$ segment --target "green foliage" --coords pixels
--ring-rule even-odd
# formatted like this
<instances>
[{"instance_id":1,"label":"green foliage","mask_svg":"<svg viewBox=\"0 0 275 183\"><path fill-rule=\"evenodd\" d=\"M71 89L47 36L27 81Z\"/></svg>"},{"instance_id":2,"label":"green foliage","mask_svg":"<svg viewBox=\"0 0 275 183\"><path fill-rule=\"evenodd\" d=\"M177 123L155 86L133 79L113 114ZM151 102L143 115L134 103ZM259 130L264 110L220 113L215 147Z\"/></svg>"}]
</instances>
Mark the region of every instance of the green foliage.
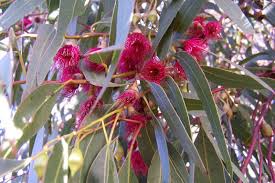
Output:
<instances>
[{"instance_id":1,"label":"green foliage","mask_svg":"<svg viewBox=\"0 0 275 183\"><path fill-rule=\"evenodd\" d=\"M39 162L40 155L45 155L45 168L38 173L41 182L50 183L85 183L89 182L116 183L157 183L238 182L249 182L251 172L256 175L259 182L275 182L272 166L275 160L271 142L274 137L274 90L275 86L274 71L274 45L270 31L274 25L274 3L265 4L258 1L249 2L226 0L216 0L210 3L204 0L142 1L105 0L96 1L78 0L18 0L14 1L4 0L0 2L0 8L3 13L0 17L0 54L4 53L4 62L9 63L9 80L2 83L2 73L6 68L0 67L0 101L6 101L13 114L5 133L14 133L13 139L5 139L0 128L0 179L4 181L12 174L16 178L20 169L27 178L34 172L33 166L27 166L33 161ZM71 73L65 82L61 79L67 68L56 67L56 56L62 45L79 45L81 50L76 65L77 73ZM221 33L210 41L207 36L206 24L214 20L221 25ZM75 169L70 165L70 153L76 149L84 157ZM273 129L273 138L267 137L259 130L255 133L255 126L263 127L262 123L267 124ZM186 40L192 40L192 33L198 34L201 30L204 34L194 36L204 41L202 45L184 45ZM134 32L142 32L144 40L131 44L127 37ZM43 148L35 149L35 137L43 127ZM160 65L144 74L142 71L153 59ZM259 43L250 37L256 32L263 35ZM249 159L250 170L246 171L245 159L249 158L250 153L253 160ZM70 61L71 52L62 51L62 56ZM62 96L66 89L72 89L73 96ZM132 152L140 151L141 159L134 159ZM142 51L146 50L146 46L153 48L143 58ZM131 22L133 13L138 17L135 23ZM89 53L90 48L102 48L93 53ZM104 66L105 71L96 71L99 65ZM84 64L84 60L91 62L91 69ZM202 16L203 22L196 20L197 16ZM199 50L202 58L194 53ZM121 71L120 66L131 72ZM151 45L142 45L148 40ZM176 68L176 62L183 70ZM126 65L135 61L134 65ZM137 48L129 51L132 46ZM145 77L152 76L151 80ZM160 82L154 80L161 78ZM252 145L259 143L258 147ZM133 59L130 54L135 54Z\"/></svg>"}]
</instances>

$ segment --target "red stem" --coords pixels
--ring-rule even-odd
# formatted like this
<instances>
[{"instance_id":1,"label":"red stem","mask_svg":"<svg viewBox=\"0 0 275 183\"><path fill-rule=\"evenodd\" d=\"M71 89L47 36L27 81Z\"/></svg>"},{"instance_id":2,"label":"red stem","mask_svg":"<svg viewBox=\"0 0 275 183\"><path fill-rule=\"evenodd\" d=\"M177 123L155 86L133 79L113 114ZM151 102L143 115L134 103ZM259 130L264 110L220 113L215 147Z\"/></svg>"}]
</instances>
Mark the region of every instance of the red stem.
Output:
<instances>
[{"instance_id":1,"label":"red stem","mask_svg":"<svg viewBox=\"0 0 275 183\"><path fill-rule=\"evenodd\" d=\"M263 166L263 157L261 145L260 141L261 139L260 133L259 132L258 145L258 149L260 161L259 164L259 174L258 183L261 183L262 182L262 178Z\"/></svg>"},{"instance_id":2,"label":"red stem","mask_svg":"<svg viewBox=\"0 0 275 183\"><path fill-rule=\"evenodd\" d=\"M259 133L260 127L263 121L263 119L268 110L269 105L273 98L273 94L272 93L266 102L265 102L260 114L261 114L258 120L254 123L255 125L253 132L253 135L251 144L248 151L246 159L245 159L241 168L241 172L245 175L246 173L247 167L251 159L253 151L257 141ZM239 183L243 182L239 179L238 183Z\"/></svg>"},{"instance_id":3,"label":"red stem","mask_svg":"<svg viewBox=\"0 0 275 183\"><path fill-rule=\"evenodd\" d=\"M274 135L270 137L269 140L268 153L267 158L268 162L268 166L271 174L272 182L275 182L275 174L274 169L272 165L272 160L271 158L273 150L273 144L275 135L274 137ZM275 134L275 129L273 130L274 132Z\"/></svg>"},{"instance_id":4,"label":"red stem","mask_svg":"<svg viewBox=\"0 0 275 183\"><path fill-rule=\"evenodd\" d=\"M226 88L222 86L223 87L213 89L212 92L212 94L214 94L218 92L222 91Z\"/></svg>"}]
</instances>

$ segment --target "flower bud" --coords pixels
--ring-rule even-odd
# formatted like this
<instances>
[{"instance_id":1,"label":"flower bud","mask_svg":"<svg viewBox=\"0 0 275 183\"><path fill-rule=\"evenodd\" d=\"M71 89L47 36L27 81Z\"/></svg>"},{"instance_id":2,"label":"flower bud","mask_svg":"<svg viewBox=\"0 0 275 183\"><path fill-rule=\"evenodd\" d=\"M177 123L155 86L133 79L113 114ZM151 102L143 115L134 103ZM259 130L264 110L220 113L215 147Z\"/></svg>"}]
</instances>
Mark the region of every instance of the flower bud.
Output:
<instances>
[{"instance_id":1,"label":"flower bud","mask_svg":"<svg viewBox=\"0 0 275 183\"><path fill-rule=\"evenodd\" d=\"M74 148L71 153L69 157L69 166L71 173L72 176L74 176L77 171L82 167L84 161L82 153L80 149L78 148Z\"/></svg>"},{"instance_id":2,"label":"flower bud","mask_svg":"<svg viewBox=\"0 0 275 183\"><path fill-rule=\"evenodd\" d=\"M148 20L152 23L155 23L156 22L158 18L158 14L156 10L151 10L148 16Z\"/></svg>"},{"instance_id":3,"label":"flower bud","mask_svg":"<svg viewBox=\"0 0 275 183\"><path fill-rule=\"evenodd\" d=\"M271 126L267 123L264 121L262 125L261 131L264 137L271 137L273 135L273 131Z\"/></svg>"},{"instance_id":4,"label":"flower bud","mask_svg":"<svg viewBox=\"0 0 275 183\"><path fill-rule=\"evenodd\" d=\"M42 153L44 154L39 155L37 159L34 162L34 168L39 179L43 179L42 178L46 169L47 164L48 160L48 157L46 153Z\"/></svg>"},{"instance_id":5,"label":"flower bud","mask_svg":"<svg viewBox=\"0 0 275 183\"><path fill-rule=\"evenodd\" d=\"M135 13L132 18L132 21L133 25L138 25L136 24L140 21L141 17L141 14L139 13Z\"/></svg>"}]
</instances>

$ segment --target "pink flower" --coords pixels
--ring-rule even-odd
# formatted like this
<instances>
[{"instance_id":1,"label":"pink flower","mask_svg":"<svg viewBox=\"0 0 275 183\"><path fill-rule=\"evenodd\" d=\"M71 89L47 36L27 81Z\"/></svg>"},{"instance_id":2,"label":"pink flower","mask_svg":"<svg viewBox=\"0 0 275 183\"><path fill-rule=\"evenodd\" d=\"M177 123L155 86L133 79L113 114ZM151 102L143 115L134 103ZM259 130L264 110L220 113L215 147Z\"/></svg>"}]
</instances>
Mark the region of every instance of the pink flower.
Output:
<instances>
[{"instance_id":1,"label":"pink flower","mask_svg":"<svg viewBox=\"0 0 275 183\"><path fill-rule=\"evenodd\" d=\"M127 122L126 125L126 129L125 127L126 132L126 136L130 136L131 134L135 133L138 128L140 124L138 123L131 122ZM130 117L131 120L134 120L141 123L144 127L145 126L147 122L149 119L150 118L146 116L141 114L136 114Z\"/></svg>"},{"instance_id":2,"label":"pink flower","mask_svg":"<svg viewBox=\"0 0 275 183\"><path fill-rule=\"evenodd\" d=\"M67 67L74 66L75 68L78 64L80 59L80 50L78 46L70 45L66 45L59 49L55 57L54 56L54 60L56 68L61 69L65 69Z\"/></svg>"},{"instance_id":3,"label":"pink flower","mask_svg":"<svg viewBox=\"0 0 275 183\"><path fill-rule=\"evenodd\" d=\"M203 39L204 37L204 29L205 21L204 17L199 16L197 17L193 20L192 26L188 29L188 35L192 38L199 38Z\"/></svg>"},{"instance_id":4,"label":"pink flower","mask_svg":"<svg viewBox=\"0 0 275 183\"><path fill-rule=\"evenodd\" d=\"M83 77L83 75L80 70L76 67L68 67L61 71L60 80L61 82L65 82L72 79L82 79ZM61 93L62 93L63 96L68 97L72 97L75 93L78 88L79 85L77 84L67 84L63 89Z\"/></svg>"},{"instance_id":5,"label":"pink flower","mask_svg":"<svg viewBox=\"0 0 275 183\"><path fill-rule=\"evenodd\" d=\"M123 73L133 71L138 71L139 69L143 64L144 63L142 59L138 65L136 61L135 62L135 57L132 57L128 51L129 50L124 50L121 54L121 55L118 65L118 71L119 73ZM135 75L133 75L125 77L125 79L131 79L135 77Z\"/></svg>"},{"instance_id":6,"label":"pink flower","mask_svg":"<svg viewBox=\"0 0 275 183\"><path fill-rule=\"evenodd\" d=\"M85 118L87 114L88 115L90 111L92 106L93 106L95 101L96 101L96 97L94 96L90 96L85 102L81 104L77 113L76 114L76 121L75 128L78 129L80 128L84 118ZM99 101L96 106L96 108L98 108L102 107L103 103L102 101Z\"/></svg>"},{"instance_id":7,"label":"pink flower","mask_svg":"<svg viewBox=\"0 0 275 183\"><path fill-rule=\"evenodd\" d=\"M180 65L178 61L176 61L174 65L174 69L176 76L179 80L186 80L187 79L186 74L184 70L181 65Z\"/></svg>"},{"instance_id":8,"label":"pink flower","mask_svg":"<svg viewBox=\"0 0 275 183\"><path fill-rule=\"evenodd\" d=\"M159 61L158 61L155 56L154 58L147 62L145 64L141 71L141 77L148 81L158 83L156 84L160 84L160 83L166 76L165 66Z\"/></svg>"},{"instance_id":9,"label":"pink flower","mask_svg":"<svg viewBox=\"0 0 275 183\"><path fill-rule=\"evenodd\" d=\"M221 24L217 21L210 21L212 22L208 22L205 26L205 30L204 32L206 39L217 39L221 36L220 35L222 28Z\"/></svg>"},{"instance_id":10,"label":"pink flower","mask_svg":"<svg viewBox=\"0 0 275 183\"><path fill-rule=\"evenodd\" d=\"M148 167L145 163L142 157L140 152L138 151L134 151L133 153L132 151L131 158L131 166L137 176L143 175L141 176L147 176L148 172Z\"/></svg>"},{"instance_id":11,"label":"pink flower","mask_svg":"<svg viewBox=\"0 0 275 183\"><path fill-rule=\"evenodd\" d=\"M202 60L202 57L203 49L207 48L206 47L206 45L204 41L200 39L193 38L182 42L182 49L191 55L195 57L198 61Z\"/></svg>"},{"instance_id":12,"label":"pink flower","mask_svg":"<svg viewBox=\"0 0 275 183\"><path fill-rule=\"evenodd\" d=\"M121 105L125 106L132 104L133 105L139 97L138 92L134 90L130 89L127 90L120 94L117 100L119 104L123 104Z\"/></svg>"},{"instance_id":13,"label":"pink flower","mask_svg":"<svg viewBox=\"0 0 275 183\"><path fill-rule=\"evenodd\" d=\"M142 33L131 33L128 37L125 44L125 50L127 50L131 58L133 58L133 62L137 62L132 64L138 64L138 63L143 61L147 55L149 55L152 50L152 47L150 42L147 38L146 35L145 37Z\"/></svg>"},{"instance_id":14,"label":"pink flower","mask_svg":"<svg viewBox=\"0 0 275 183\"><path fill-rule=\"evenodd\" d=\"M85 67L86 67L91 71L98 73L104 72L105 71L105 67L101 64L95 63L89 59L89 56L86 56L84 60L84 63ZM92 54L92 53L101 49L102 48L96 48L98 47L89 49L88 54Z\"/></svg>"},{"instance_id":15,"label":"pink flower","mask_svg":"<svg viewBox=\"0 0 275 183\"><path fill-rule=\"evenodd\" d=\"M25 30L29 29L32 25L33 24L32 20L28 17L24 17L22 23L23 21L24 30Z\"/></svg>"}]
</instances>

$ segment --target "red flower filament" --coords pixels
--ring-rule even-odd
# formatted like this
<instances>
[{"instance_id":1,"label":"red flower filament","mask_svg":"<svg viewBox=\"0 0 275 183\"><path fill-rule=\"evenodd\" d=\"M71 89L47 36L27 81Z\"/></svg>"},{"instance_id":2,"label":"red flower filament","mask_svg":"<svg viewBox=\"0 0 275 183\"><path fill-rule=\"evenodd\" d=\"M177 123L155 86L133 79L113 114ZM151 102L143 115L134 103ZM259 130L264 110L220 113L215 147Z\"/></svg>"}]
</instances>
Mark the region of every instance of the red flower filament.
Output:
<instances>
[{"instance_id":1,"label":"red flower filament","mask_svg":"<svg viewBox=\"0 0 275 183\"><path fill-rule=\"evenodd\" d=\"M156 84L160 84L160 83L166 76L165 66L154 58L152 59L146 63L145 64L141 71L141 77L148 81L158 83Z\"/></svg>"},{"instance_id":2,"label":"red flower filament","mask_svg":"<svg viewBox=\"0 0 275 183\"><path fill-rule=\"evenodd\" d=\"M70 45L66 45L59 49L55 57L54 56L54 60L56 68L61 69L63 69L67 67L72 67L73 65L75 68L78 64L80 59L80 50L78 46Z\"/></svg>"}]
</instances>

